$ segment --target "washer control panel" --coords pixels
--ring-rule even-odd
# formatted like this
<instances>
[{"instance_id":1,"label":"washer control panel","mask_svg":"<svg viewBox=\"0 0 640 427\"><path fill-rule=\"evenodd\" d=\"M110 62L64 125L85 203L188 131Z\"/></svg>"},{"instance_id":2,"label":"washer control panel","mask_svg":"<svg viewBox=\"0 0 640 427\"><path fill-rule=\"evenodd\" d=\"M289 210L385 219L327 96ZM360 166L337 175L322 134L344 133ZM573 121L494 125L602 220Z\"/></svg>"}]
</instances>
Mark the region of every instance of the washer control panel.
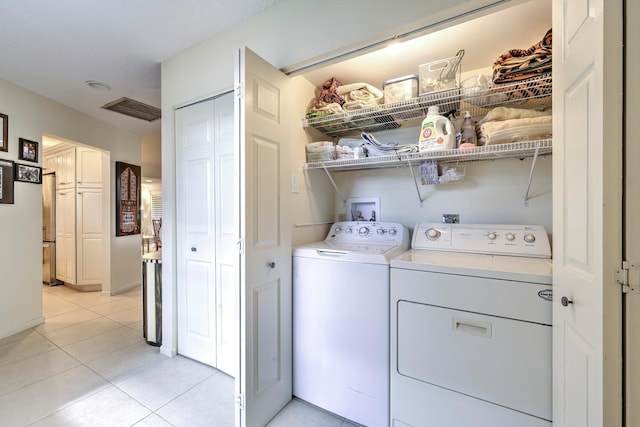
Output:
<instances>
[{"instance_id":1,"label":"washer control panel","mask_svg":"<svg viewBox=\"0 0 640 427\"><path fill-rule=\"evenodd\" d=\"M409 230L404 225L396 223L357 221L344 221L334 223L331 227L325 241L332 244L345 243L360 243L364 242L368 243L377 244L398 245L409 241Z\"/></svg>"},{"instance_id":2,"label":"washer control panel","mask_svg":"<svg viewBox=\"0 0 640 427\"><path fill-rule=\"evenodd\" d=\"M458 252L477 253L500 255L521 256L547 258L551 258L551 250L548 236L543 226L539 225L507 225L485 224L467 224L417 223L413 233L412 248Z\"/></svg>"}]
</instances>

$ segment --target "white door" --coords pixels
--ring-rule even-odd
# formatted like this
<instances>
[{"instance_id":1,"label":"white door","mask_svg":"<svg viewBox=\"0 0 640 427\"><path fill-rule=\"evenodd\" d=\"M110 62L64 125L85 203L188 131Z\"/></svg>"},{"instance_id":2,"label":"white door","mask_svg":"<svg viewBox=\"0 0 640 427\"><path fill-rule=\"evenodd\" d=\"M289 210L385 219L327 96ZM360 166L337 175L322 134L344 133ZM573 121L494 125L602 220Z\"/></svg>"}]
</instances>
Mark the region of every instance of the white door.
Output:
<instances>
[{"instance_id":1,"label":"white door","mask_svg":"<svg viewBox=\"0 0 640 427\"><path fill-rule=\"evenodd\" d=\"M299 124L290 119L289 102L291 82L286 76L245 48L238 51L235 70L236 96L236 123L239 160L239 226L241 241L240 276L240 369L236 381L238 414L236 424L249 427L263 427L292 397L291 252L290 205L285 183L289 183L291 142L289 134L291 127Z\"/></svg>"},{"instance_id":2,"label":"white door","mask_svg":"<svg viewBox=\"0 0 640 427\"><path fill-rule=\"evenodd\" d=\"M215 277L214 168L215 127L214 122L214 101L208 100L176 111L176 163L177 285L178 353L210 365L216 366L215 289Z\"/></svg>"},{"instance_id":3,"label":"white door","mask_svg":"<svg viewBox=\"0 0 640 427\"><path fill-rule=\"evenodd\" d=\"M640 2L626 0L626 39L628 44L626 49L627 79L626 115L625 174L625 242L624 259L637 263L640 259L640 248L637 243L640 239L640 219L638 215L640 208L640 170L637 166L640 158L640 146L634 137L640 133L640 122L636 119L640 113L640 99L637 95L637 89L630 91L634 86L634 81L640 73L640 52L637 45L640 40L640 28L635 21L640 14ZM626 330L625 369L626 411L625 416L626 426L640 426L640 366L638 362L640 358L640 293L629 293L624 295L625 301ZM631 282L637 289L640 284L640 278L637 273L631 277Z\"/></svg>"},{"instance_id":4,"label":"white door","mask_svg":"<svg viewBox=\"0 0 640 427\"><path fill-rule=\"evenodd\" d=\"M553 1L553 78L554 82L553 105L554 122L553 187L554 296L553 311L554 426L621 426L621 290L615 281L614 272L621 264L621 208L622 74L621 1L587 0Z\"/></svg>"},{"instance_id":5,"label":"white door","mask_svg":"<svg viewBox=\"0 0 640 427\"><path fill-rule=\"evenodd\" d=\"M238 234L236 185L234 131L234 105L233 94L231 93L215 99L215 170L215 241L216 263L215 267L216 289L216 337L217 368L232 376L236 376L238 348L238 264L239 260L237 248Z\"/></svg>"}]
</instances>

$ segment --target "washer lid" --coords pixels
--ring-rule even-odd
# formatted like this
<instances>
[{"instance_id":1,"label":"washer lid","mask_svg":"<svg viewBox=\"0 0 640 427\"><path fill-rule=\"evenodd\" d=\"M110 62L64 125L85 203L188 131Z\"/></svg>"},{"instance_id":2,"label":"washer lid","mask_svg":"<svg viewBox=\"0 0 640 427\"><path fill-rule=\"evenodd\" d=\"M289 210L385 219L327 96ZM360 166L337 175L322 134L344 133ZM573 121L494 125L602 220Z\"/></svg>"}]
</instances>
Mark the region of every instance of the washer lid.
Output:
<instances>
[{"instance_id":1,"label":"washer lid","mask_svg":"<svg viewBox=\"0 0 640 427\"><path fill-rule=\"evenodd\" d=\"M301 257L352 262L379 264L389 264L390 260L405 251L406 247L395 245L388 245L369 243L344 243L334 244L323 241L300 246L294 249L294 257Z\"/></svg>"},{"instance_id":2,"label":"washer lid","mask_svg":"<svg viewBox=\"0 0 640 427\"><path fill-rule=\"evenodd\" d=\"M412 249L391 260L390 267L421 271L489 278L545 284L552 284L552 263L550 259L477 254L462 253Z\"/></svg>"}]
</instances>

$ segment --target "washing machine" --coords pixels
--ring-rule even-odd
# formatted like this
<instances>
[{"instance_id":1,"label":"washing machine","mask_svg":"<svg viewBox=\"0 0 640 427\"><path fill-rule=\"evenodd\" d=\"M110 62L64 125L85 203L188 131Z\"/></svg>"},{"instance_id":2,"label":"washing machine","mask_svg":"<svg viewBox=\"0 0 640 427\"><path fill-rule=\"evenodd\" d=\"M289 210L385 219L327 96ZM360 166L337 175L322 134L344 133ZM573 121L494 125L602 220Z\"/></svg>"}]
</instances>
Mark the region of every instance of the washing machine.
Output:
<instances>
[{"instance_id":1,"label":"washing machine","mask_svg":"<svg viewBox=\"0 0 640 427\"><path fill-rule=\"evenodd\" d=\"M390 308L391 326L390 386L390 424L394 427L456 427L463 426L486 427L550 427L552 418L552 268L550 243L543 226L517 225L418 223L413 232L412 249L391 260Z\"/></svg>"},{"instance_id":2,"label":"washing machine","mask_svg":"<svg viewBox=\"0 0 640 427\"><path fill-rule=\"evenodd\" d=\"M367 222L347 221L333 224L325 240L295 248L293 255L293 392L298 398L357 423L371 427L389 426L389 265L391 259L409 249L409 230L401 224L382 222Z\"/></svg>"}]
</instances>

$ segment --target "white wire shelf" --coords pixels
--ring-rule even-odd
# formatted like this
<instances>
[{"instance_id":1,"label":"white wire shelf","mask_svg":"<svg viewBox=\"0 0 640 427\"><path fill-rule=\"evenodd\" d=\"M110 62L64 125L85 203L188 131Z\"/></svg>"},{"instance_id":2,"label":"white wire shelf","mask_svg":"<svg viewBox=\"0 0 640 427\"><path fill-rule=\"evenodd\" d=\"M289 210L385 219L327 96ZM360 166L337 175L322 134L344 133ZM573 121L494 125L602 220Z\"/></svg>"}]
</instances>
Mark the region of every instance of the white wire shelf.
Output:
<instances>
[{"instance_id":1,"label":"white wire shelf","mask_svg":"<svg viewBox=\"0 0 640 427\"><path fill-rule=\"evenodd\" d=\"M435 160L443 162L462 162L511 158L522 158L552 154L552 139L547 139L490 145L472 148L431 151L415 153L398 153L391 155L354 159L343 159L320 162L308 163L303 166L305 170L322 169L336 171L380 168L403 167L409 165L417 165L424 160Z\"/></svg>"},{"instance_id":2,"label":"white wire shelf","mask_svg":"<svg viewBox=\"0 0 640 427\"><path fill-rule=\"evenodd\" d=\"M303 119L303 127L312 127L330 136L334 136L356 131L365 131L369 132L399 128L403 122L424 117L429 106L438 105L441 113L460 113L468 110L472 116L477 117L483 116L494 107L501 106L535 109L544 109L551 105L552 76L548 74L515 83L452 89L427 94L419 97L392 103L380 104L352 111L348 111Z\"/></svg>"}]
</instances>

